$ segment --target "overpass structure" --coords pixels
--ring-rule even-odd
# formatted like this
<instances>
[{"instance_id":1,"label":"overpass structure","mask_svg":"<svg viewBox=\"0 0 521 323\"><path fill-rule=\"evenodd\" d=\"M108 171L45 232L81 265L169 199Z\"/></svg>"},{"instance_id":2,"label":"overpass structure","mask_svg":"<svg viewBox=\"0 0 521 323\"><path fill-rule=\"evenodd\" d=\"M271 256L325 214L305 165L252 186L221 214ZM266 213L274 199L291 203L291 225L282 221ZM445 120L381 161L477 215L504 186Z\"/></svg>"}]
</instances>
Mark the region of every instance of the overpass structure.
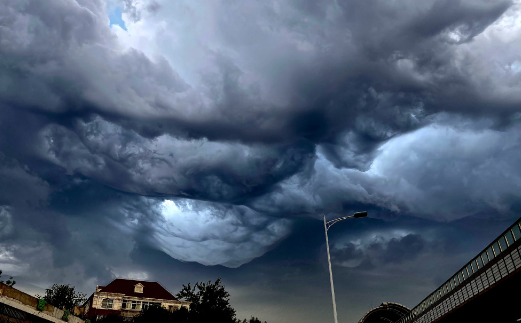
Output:
<instances>
[{"instance_id":1,"label":"overpass structure","mask_svg":"<svg viewBox=\"0 0 521 323\"><path fill-rule=\"evenodd\" d=\"M521 322L521 305L519 296L521 289L521 217L475 257L461 268L449 279L412 309L395 320L390 320L380 315L381 320L369 320L362 318L359 323L382 322L405 323L428 323L435 322L439 323L458 322Z\"/></svg>"}]
</instances>

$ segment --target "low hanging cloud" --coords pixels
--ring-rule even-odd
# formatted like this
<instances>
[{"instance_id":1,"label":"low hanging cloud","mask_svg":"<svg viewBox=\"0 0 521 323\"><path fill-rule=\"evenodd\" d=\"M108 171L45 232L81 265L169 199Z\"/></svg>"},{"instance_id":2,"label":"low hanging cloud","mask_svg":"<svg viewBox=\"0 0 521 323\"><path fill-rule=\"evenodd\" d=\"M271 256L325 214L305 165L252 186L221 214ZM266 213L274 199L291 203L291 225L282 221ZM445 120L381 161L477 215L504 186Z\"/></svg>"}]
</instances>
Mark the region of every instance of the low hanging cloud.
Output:
<instances>
[{"instance_id":1,"label":"low hanging cloud","mask_svg":"<svg viewBox=\"0 0 521 323\"><path fill-rule=\"evenodd\" d=\"M23 2L8 0L0 2L0 211L0 242L11 259L29 260L25 248L48 256L29 263L32 269L44 264L57 269L55 278L79 271L86 280L131 272L146 278L147 273L131 263L132 248L144 244L161 250L175 258L210 265L239 266L275 247L291 230L292 219L327 214L342 214L364 209L381 218L403 214L450 222L470 215L509 216L520 209L520 134L521 36L520 5L515 1L322 1L213 2L204 6L194 1L148 1L56 0ZM392 239L374 250L399 250L402 243L422 244L416 235ZM127 30L110 24L107 9L120 6ZM75 248L90 250L91 259L62 256ZM115 264L107 268L98 261L116 254ZM359 257L357 248L344 252ZM16 229L27 225L26 233Z\"/></svg>"},{"instance_id":2,"label":"low hanging cloud","mask_svg":"<svg viewBox=\"0 0 521 323\"><path fill-rule=\"evenodd\" d=\"M521 176L517 166L521 161L520 149L521 145L520 124L503 131L492 130L479 123L470 122L465 129L441 121L440 125L432 125L391 140L379 148L369 170L365 172L351 169L339 169L320 153L309 178L296 176L282 182L275 191L257 199L251 204L255 209L275 213L281 210L287 214L309 213L309 214L353 212L357 209L376 206L393 212L445 221L450 221L472 215L496 215L513 216L519 207Z\"/></svg>"},{"instance_id":3,"label":"low hanging cloud","mask_svg":"<svg viewBox=\"0 0 521 323\"><path fill-rule=\"evenodd\" d=\"M389 264L400 264L404 262L414 260L423 252L426 247L427 243L421 235L412 233L402 236L392 237L387 240L385 236L377 235L371 240L367 241L350 242L340 247L332 249L332 261L343 267L355 268L359 266L371 267L378 266L383 266Z\"/></svg>"},{"instance_id":4,"label":"low hanging cloud","mask_svg":"<svg viewBox=\"0 0 521 323\"><path fill-rule=\"evenodd\" d=\"M50 190L49 185L36 174L29 169L26 165L20 164L17 160L8 158L0 152L0 176L2 180L0 183L0 205L15 207L27 208L34 207L32 208L45 207Z\"/></svg>"},{"instance_id":5,"label":"low hanging cloud","mask_svg":"<svg viewBox=\"0 0 521 323\"><path fill-rule=\"evenodd\" d=\"M245 207L216 205L209 203L177 200L173 201L168 200L161 204L161 212L165 219L154 224L154 242L164 251L176 259L187 261L195 261L205 265L213 265L220 264L230 267L237 267L263 254L288 235L291 228L291 220L266 217Z\"/></svg>"},{"instance_id":6,"label":"low hanging cloud","mask_svg":"<svg viewBox=\"0 0 521 323\"><path fill-rule=\"evenodd\" d=\"M61 126L53 125L43 129L40 135L41 144L40 149L41 157L64 168L71 174L76 172L104 183L115 188L134 193L151 196L173 196L227 202L238 201L263 193L276 183L299 172L314 160L314 146L304 142L299 146L273 145L248 145L230 142L214 142L203 139L194 139L188 140L165 135L150 139L99 118L86 122L77 122L73 130Z\"/></svg>"},{"instance_id":7,"label":"low hanging cloud","mask_svg":"<svg viewBox=\"0 0 521 323\"><path fill-rule=\"evenodd\" d=\"M519 190L521 183L521 175L517 166L521 161L520 147L521 143L520 125L518 124L504 131L486 129L464 130L449 126L431 126L389 142L381 147L381 155L375 160L369 173L378 176L382 176L380 189L387 192L407 210L412 214L423 215L433 219L453 220L474 214L503 214L510 216L518 210Z\"/></svg>"}]
</instances>

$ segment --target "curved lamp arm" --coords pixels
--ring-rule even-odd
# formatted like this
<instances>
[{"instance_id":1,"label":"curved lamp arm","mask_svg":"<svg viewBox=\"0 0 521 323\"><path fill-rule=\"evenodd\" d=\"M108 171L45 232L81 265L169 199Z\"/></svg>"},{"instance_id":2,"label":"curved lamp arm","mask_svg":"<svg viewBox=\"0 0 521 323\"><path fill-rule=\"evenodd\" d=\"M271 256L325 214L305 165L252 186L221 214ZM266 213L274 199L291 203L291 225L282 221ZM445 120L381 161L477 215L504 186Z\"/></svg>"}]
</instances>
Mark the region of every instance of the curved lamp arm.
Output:
<instances>
[{"instance_id":1,"label":"curved lamp arm","mask_svg":"<svg viewBox=\"0 0 521 323\"><path fill-rule=\"evenodd\" d=\"M364 212L357 212L350 216L343 217L339 218L326 222L326 230L327 230L334 224L343 220L350 218L357 218L366 217L367 215L367 211L362 211Z\"/></svg>"}]
</instances>

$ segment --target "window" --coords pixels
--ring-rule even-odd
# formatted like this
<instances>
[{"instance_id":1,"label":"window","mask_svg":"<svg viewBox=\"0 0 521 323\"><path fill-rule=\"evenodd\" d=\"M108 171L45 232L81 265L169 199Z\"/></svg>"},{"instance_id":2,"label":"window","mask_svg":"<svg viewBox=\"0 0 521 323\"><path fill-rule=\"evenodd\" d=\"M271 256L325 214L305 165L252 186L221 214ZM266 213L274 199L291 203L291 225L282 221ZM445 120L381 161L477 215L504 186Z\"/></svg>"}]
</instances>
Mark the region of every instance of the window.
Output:
<instances>
[{"instance_id":1,"label":"window","mask_svg":"<svg viewBox=\"0 0 521 323\"><path fill-rule=\"evenodd\" d=\"M168 309L170 312L173 312L174 306L170 305L169 304Z\"/></svg>"},{"instance_id":2,"label":"window","mask_svg":"<svg viewBox=\"0 0 521 323\"><path fill-rule=\"evenodd\" d=\"M492 247L491 245L487 250L487 254L488 254L489 261L493 259L494 259L495 255Z\"/></svg>"},{"instance_id":3,"label":"window","mask_svg":"<svg viewBox=\"0 0 521 323\"><path fill-rule=\"evenodd\" d=\"M481 258L483 262L483 266L487 264L488 263L488 259L487 252L485 251L481 254Z\"/></svg>"},{"instance_id":4,"label":"window","mask_svg":"<svg viewBox=\"0 0 521 323\"><path fill-rule=\"evenodd\" d=\"M473 273L474 272L472 267L470 263L467 267L467 270L470 277Z\"/></svg>"},{"instance_id":5,"label":"window","mask_svg":"<svg viewBox=\"0 0 521 323\"><path fill-rule=\"evenodd\" d=\"M510 246L514 243L514 239L512 235L511 231L507 231L506 235L505 236L506 239L509 246Z\"/></svg>"},{"instance_id":6,"label":"window","mask_svg":"<svg viewBox=\"0 0 521 323\"><path fill-rule=\"evenodd\" d=\"M478 269L483 268L484 265L481 257L479 255L476 259L476 262L478 266Z\"/></svg>"},{"instance_id":7,"label":"window","mask_svg":"<svg viewBox=\"0 0 521 323\"><path fill-rule=\"evenodd\" d=\"M143 293L143 285L139 283L135 285L134 292L137 293Z\"/></svg>"},{"instance_id":8,"label":"window","mask_svg":"<svg viewBox=\"0 0 521 323\"><path fill-rule=\"evenodd\" d=\"M141 302L139 301L131 301L131 309L136 310L141 310Z\"/></svg>"},{"instance_id":9,"label":"window","mask_svg":"<svg viewBox=\"0 0 521 323\"><path fill-rule=\"evenodd\" d=\"M516 240L520 240L521 238L521 231L518 225L515 225L512 229L512 231Z\"/></svg>"},{"instance_id":10,"label":"window","mask_svg":"<svg viewBox=\"0 0 521 323\"><path fill-rule=\"evenodd\" d=\"M113 305L113 299L107 298L103 299L102 302L101 307L107 309L112 309Z\"/></svg>"},{"instance_id":11,"label":"window","mask_svg":"<svg viewBox=\"0 0 521 323\"><path fill-rule=\"evenodd\" d=\"M506 250L507 248L506 242L504 237L501 237L498 241L498 242L500 246L502 251Z\"/></svg>"},{"instance_id":12,"label":"window","mask_svg":"<svg viewBox=\"0 0 521 323\"><path fill-rule=\"evenodd\" d=\"M143 309L147 309L148 307L157 306L155 307L160 307L161 305L161 303L153 302L142 302L142 307Z\"/></svg>"},{"instance_id":13,"label":"window","mask_svg":"<svg viewBox=\"0 0 521 323\"><path fill-rule=\"evenodd\" d=\"M498 244L498 241L497 241L491 246L493 246L496 258L501 252L501 250Z\"/></svg>"}]
</instances>

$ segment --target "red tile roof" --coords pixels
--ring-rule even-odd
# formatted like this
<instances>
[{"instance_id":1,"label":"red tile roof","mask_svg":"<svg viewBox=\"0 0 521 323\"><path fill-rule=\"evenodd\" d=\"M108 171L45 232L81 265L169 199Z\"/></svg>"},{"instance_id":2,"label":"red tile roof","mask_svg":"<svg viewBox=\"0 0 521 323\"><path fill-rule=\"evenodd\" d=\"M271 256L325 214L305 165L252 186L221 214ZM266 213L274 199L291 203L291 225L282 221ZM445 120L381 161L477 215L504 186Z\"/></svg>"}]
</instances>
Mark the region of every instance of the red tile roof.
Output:
<instances>
[{"instance_id":1,"label":"red tile roof","mask_svg":"<svg viewBox=\"0 0 521 323\"><path fill-rule=\"evenodd\" d=\"M100 292L119 293L123 294L127 296L146 298L151 298L169 300L177 300L174 296L158 283L156 282L151 282L135 280L121 279L115 279L109 284L101 289ZM135 285L139 283L143 285L143 293L135 293L134 290Z\"/></svg>"}]
</instances>

